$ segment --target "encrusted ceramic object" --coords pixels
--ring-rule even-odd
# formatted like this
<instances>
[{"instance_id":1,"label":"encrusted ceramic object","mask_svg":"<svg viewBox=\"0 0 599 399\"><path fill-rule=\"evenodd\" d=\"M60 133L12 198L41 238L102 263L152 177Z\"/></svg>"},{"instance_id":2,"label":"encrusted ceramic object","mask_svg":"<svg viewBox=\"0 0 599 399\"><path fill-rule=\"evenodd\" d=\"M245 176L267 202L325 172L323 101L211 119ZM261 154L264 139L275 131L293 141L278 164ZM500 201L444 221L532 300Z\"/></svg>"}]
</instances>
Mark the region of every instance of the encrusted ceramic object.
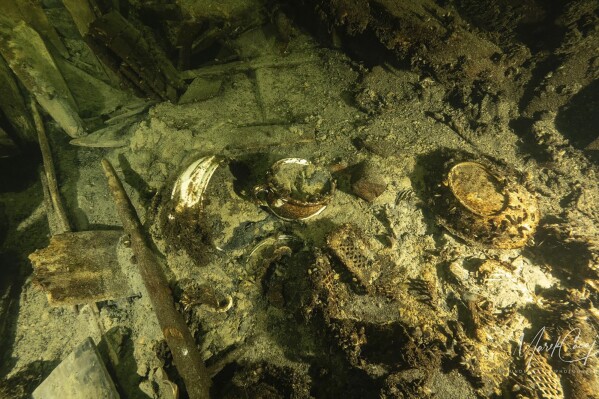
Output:
<instances>
[{"instance_id":1,"label":"encrusted ceramic object","mask_svg":"<svg viewBox=\"0 0 599 399\"><path fill-rule=\"evenodd\" d=\"M256 186L253 191L258 203L269 208L278 217L285 220L305 220L322 213L332 199L335 191L335 182L328 171L311 163L307 160L299 158L284 158L273 164L266 177L266 184Z\"/></svg>"},{"instance_id":2,"label":"encrusted ceramic object","mask_svg":"<svg viewBox=\"0 0 599 399\"><path fill-rule=\"evenodd\" d=\"M175 211L181 212L185 209L189 209L201 205L204 193L213 174L220 164L220 160L215 156L207 156L198 159L186 168L176 181L171 194L171 199L176 201Z\"/></svg>"},{"instance_id":3,"label":"encrusted ceramic object","mask_svg":"<svg viewBox=\"0 0 599 399\"><path fill-rule=\"evenodd\" d=\"M443 167L442 175L433 180L431 204L435 211L439 222L452 233L466 240L478 243L484 246L501 249L519 248L525 245L535 232L539 219L539 212L536 197L521 183L523 179L517 172L507 167L480 160L449 160Z\"/></svg>"},{"instance_id":4,"label":"encrusted ceramic object","mask_svg":"<svg viewBox=\"0 0 599 399\"><path fill-rule=\"evenodd\" d=\"M218 156L211 155L192 159L182 167L182 171L175 174L172 183L165 187L163 193L160 197L163 201L158 207L157 217L161 232L168 244L174 248L185 250L190 257L199 263L205 263L213 250L227 253L233 256L244 255L257 236L264 236L266 214L257 210L254 203L239 195L235 186L237 177L232 173L229 160Z\"/></svg>"},{"instance_id":5,"label":"encrusted ceramic object","mask_svg":"<svg viewBox=\"0 0 599 399\"><path fill-rule=\"evenodd\" d=\"M221 163L221 159L215 156L205 156L194 161L178 175L170 191L170 198L166 193L167 199L160 211L159 218L162 231L170 245L176 248L183 248L194 259L199 262L204 261L209 248L214 247L214 231L208 228L207 216L205 211L208 195L207 190L210 182Z\"/></svg>"}]
</instances>

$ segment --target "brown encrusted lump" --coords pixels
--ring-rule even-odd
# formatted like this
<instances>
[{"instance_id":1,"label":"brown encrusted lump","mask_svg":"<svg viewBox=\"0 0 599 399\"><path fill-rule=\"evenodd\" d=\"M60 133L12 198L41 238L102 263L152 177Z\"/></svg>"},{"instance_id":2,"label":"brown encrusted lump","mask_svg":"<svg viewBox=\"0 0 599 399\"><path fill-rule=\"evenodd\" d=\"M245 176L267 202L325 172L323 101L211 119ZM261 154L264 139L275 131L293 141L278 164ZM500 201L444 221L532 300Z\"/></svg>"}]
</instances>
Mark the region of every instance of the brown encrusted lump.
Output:
<instances>
[{"instance_id":1,"label":"brown encrusted lump","mask_svg":"<svg viewBox=\"0 0 599 399\"><path fill-rule=\"evenodd\" d=\"M501 161L473 155L465 152L446 149L441 149L427 157L431 164L426 166L427 196L430 209L434 212L438 223L455 235L473 244L491 248L510 249L524 247L533 235L540 218L536 197L529 188L529 184L523 175ZM492 202L500 202L497 208L486 209ZM464 169L468 172L456 173L456 167Z\"/></svg>"},{"instance_id":2,"label":"brown encrusted lump","mask_svg":"<svg viewBox=\"0 0 599 399\"><path fill-rule=\"evenodd\" d=\"M308 277L313 287L312 300L304 309L304 315L310 322L324 325L328 338L344 356L349 365L361 370L374 377L379 377L393 371L406 368L421 368L431 370L440 366L443 355L445 338L439 327L427 326L424 318L420 319L421 326L411 326L399 321L381 323L356 320L347 306L361 296L368 293L356 294L350 287L350 282L334 269L332 262L326 254L317 250L314 265L308 269ZM418 315L406 315L408 322L418 322Z\"/></svg>"}]
</instances>

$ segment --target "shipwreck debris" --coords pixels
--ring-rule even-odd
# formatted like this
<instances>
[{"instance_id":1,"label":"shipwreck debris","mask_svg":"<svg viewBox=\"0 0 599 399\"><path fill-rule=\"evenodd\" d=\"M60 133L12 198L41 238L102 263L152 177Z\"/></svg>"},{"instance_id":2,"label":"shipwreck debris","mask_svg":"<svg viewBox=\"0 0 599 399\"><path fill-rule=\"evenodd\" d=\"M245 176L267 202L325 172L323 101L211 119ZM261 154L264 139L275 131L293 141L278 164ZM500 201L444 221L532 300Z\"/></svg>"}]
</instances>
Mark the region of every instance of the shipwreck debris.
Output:
<instances>
[{"instance_id":1,"label":"shipwreck debris","mask_svg":"<svg viewBox=\"0 0 599 399\"><path fill-rule=\"evenodd\" d=\"M46 192L49 221L54 234L48 247L37 250L28 256L34 266L34 281L47 292L48 302L53 306L76 305L130 296L131 291L117 259L116 247L123 233L119 230L72 232L70 224L60 194L53 160L44 125L36 105L32 100L31 107L40 145L44 167L42 182Z\"/></svg>"},{"instance_id":2,"label":"shipwreck debris","mask_svg":"<svg viewBox=\"0 0 599 399\"><path fill-rule=\"evenodd\" d=\"M36 134L33 123L28 111L25 98L19 87L15 76L2 56L0 56L0 92L3 94L0 97L0 109L5 118L18 136L20 144L36 142ZM10 127L4 126L8 129Z\"/></svg>"},{"instance_id":3,"label":"shipwreck debris","mask_svg":"<svg viewBox=\"0 0 599 399\"><path fill-rule=\"evenodd\" d=\"M216 156L206 156L199 159L191 164L178 178L174 185L170 198L176 201L175 212L182 212L188 209L197 207L201 208L204 193L209 183L212 176L219 165L220 161Z\"/></svg>"},{"instance_id":4,"label":"shipwreck debris","mask_svg":"<svg viewBox=\"0 0 599 399\"><path fill-rule=\"evenodd\" d=\"M108 399L119 399L120 397L112 380L92 339L88 338L74 349L52 372L32 394L33 399L63 398L76 399L103 398Z\"/></svg>"},{"instance_id":5,"label":"shipwreck debris","mask_svg":"<svg viewBox=\"0 0 599 399\"><path fill-rule=\"evenodd\" d=\"M205 211L205 197L208 186L215 172L223 160L213 155L198 158L183 170L177 177L170 192L169 198L163 208L160 216L162 228L171 245L184 248L194 258L200 261L204 259L207 251L211 248L213 233L205 228L207 217Z\"/></svg>"},{"instance_id":6,"label":"shipwreck debris","mask_svg":"<svg viewBox=\"0 0 599 399\"><path fill-rule=\"evenodd\" d=\"M355 174L352 176L351 187L354 194L368 202L372 202L377 198L384 193L387 187L387 183L376 167L372 162L365 162L359 166Z\"/></svg>"},{"instance_id":7,"label":"shipwreck debris","mask_svg":"<svg viewBox=\"0 0 599 399\"><path fill-rule=\"evenodd\" d=\"M35 271L35 282L41 286L47 293L49 304L55 306L76 305L128 297L133 295L126 278L117 259L116 248L120 238L124 233L120 230L68 232L52 236L48 247L36 251L29 256Z\"/></svg>"},{"instance_id":8,"label":"shipwreck debris","mask_svg":"<svg viewBox=\"0 0 599 399\"><path fill-rule=\"evenodd\" d=\"M278 217L284 220L306 220L323 212L332 199L335 191L335 182L329 172L305 159L295 158L284 158L274 163L267 174L266 183L255 187L254 192L258 204L265 206L269 209Z\"/></svg>"},{"instance_id":9,"label":"shipwreck debris","mask_svg":"<svg viewBox=\"0 0 599 399\"><path fill-rule=\"evenodd\" d=\"M126 232L130 235L132 248L137 259L140 273L157 318L167 343L172 352L175 365L185 384L186 389L191 399L208 399L211 380L195 342L183 317L176 309L170 288L155 254L151 250L140 221L121 182L109 161L104 159L102 163L108 182L109 187L114 197L118 212Z\"/></svg>"},{"instance_id":10,"label":"shipwreck debris","mask_svg":"<svg viewBox=\"0 0 599 399\"><path fill-rule=\"evenodd\" d=\"M564 399L564 394L559 375L553 369L546 358L534 348L527 344L523 344L521 358L523 377L523 387L517 386L518 389L522 388L525 393L536 397L540 397L550 399Z\"/></svg>"},{"instance_id":11,"label":"shipwreck debris","mask_svg":"<svg viewBox=\"0 0 599 399\"><path fill-rule=\"evenodd\" d=\"M197 306L205 305L213 311L218 312L226 312L233 307L233 299L231 295L223 293L212 286L208 284L192 284L183 290L183 292L179 301L182 306L183 304L184 311L188 311Z\"/></svg>"},{"instance_id":12,"label":"shipwreck debris","mask_svg":"<svg viewBox=\"0 0 599 399\"><path fill-rule=\"evenodd\" d=\"M430 177L431 186L429 196L429 201L437 216L437 220L453 234L468 241L478 243L484 246L502 249L518 248L526 245L535 232L540 217L536 197L522 184L523 178L519 173L509 167L483 160L453 159L447 161L442 167L442 172L434 171L435 177Z\"/></svg>"},{"instance_id":13,"label":"shipwreck debris","mask_svg":"<svg viewBox=\"0 0 599 399\"><path fill-rule=\"evenodd\" d=\"M347 269L357 284L367 291L371 290L373 284L379 277L381 273L381 266L370 244L366 239L361 231L355 226L348 224L342 226L333 232L328 236L327 243L329 247L339 259Z\"/></svg>"},{"instance_id":14,"label":"shipwreck debris","mask_svg":"<svg viewBox=\"0 0 599 399\"><path fill-rule=\"evenodd\" d=\"M0 19L0 52L10 67L21 82L40 104L64 130L70 136L74 138L85 134L84 126L78 114L78 108L66 83L51 54L48 50L43 40L37 32L23 22L15 24L11 21L4 19Z\"/></svg>"},{"instance_id":15,"label":"shipwreck debris","mask_svg":"<svg viewBox=\"0 0 599 399\"><path fill-rule=\"evenodd\" d=\"M152 99L176 101L183 87L183 83L180 79L178 73L165 56L159 52L157 48L151 48L143 34L116 10L112 10L100 16L90 23L85 39L101 61L119 76L123 85L132 89L138 96Z\"/></svg>"}]
</instances>

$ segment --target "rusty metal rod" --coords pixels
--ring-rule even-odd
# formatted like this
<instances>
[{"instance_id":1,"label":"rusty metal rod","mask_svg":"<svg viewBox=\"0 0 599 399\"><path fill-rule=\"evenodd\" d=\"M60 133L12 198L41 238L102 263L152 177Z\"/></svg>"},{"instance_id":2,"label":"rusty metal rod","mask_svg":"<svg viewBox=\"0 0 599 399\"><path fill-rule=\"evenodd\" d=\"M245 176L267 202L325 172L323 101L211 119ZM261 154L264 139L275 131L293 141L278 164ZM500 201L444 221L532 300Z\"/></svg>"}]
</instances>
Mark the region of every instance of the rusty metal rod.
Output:
<instances>
[{"instance_id":1,"label":"rusty metal rod","mask_svg":"<svg viewBox=\"0 0 599 399\"><path fill-rule=\"evenodd\" d=\"M172 352L174 363L185 384L190 399L208 399L211 382L208 372L203 362L199 351L182 315L176 310L172 294L165 276L156 256L150 248L149 242L145 235L139 218L114 169L108 160L103 159L102 163L109 187L114 197L119 215L126 233L130 235L132 249L136 257L140 273L167 344Z\"/></svg>"}]
</instances>

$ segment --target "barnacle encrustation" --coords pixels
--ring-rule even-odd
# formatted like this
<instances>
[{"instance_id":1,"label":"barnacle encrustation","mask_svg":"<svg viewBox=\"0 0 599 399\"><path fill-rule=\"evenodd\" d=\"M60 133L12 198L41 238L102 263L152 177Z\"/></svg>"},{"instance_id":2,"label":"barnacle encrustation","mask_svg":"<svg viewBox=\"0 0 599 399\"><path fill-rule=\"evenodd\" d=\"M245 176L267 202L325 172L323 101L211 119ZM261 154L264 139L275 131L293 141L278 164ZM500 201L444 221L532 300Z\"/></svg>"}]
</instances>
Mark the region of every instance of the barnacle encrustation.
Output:
<instances>
[{"instance_id":1,"label":"barnacle encrustation","mask_svg":"<svg viewBox=\"0 0 599 399\"><path fill-rule=\"evenodd\" d=\"M378 295L380 291L375 286L369 285L372 291L360 290L356 293L355 286L359 279L370 275L362 273L370 269L359 269L368 265L368 256L363 254L357 256L358 251L350 242L339 259L331 258L321 251L316 252L313 266L308 269L308 278L312 287L310 303L304 309L304 317L310 321L324 326L329 339L344 356L351 366L362 370L369 375L377 378L404 367L417 368L429 367L432 369L440 364L444 339L439 326L432 314L445 315L427 305L421 303L409 293L402 294L400 298L390 298ZM399 302L403 305L400 320L388 317ZM371 316L369 321L364 320L364 314ZM372 300L378 304L373 307ZM407 291L407 285L403 291Z\"/></svg>"},{"instance_id":2,"label":"barnacle encrustation","mask_svg":"<svg viewBox=\"0 0 599 399\"><path fill-rule=\"evenodd\" d=\"M457 355L460 371L468 377L474 385L480 396L487 397L499 394L504 381L509 375L511 360L509 344L505 342L496 342L492 340L482 343L468 337L461 323L457 322L449 323L456 346L455 351Z\"/></svg>"}]
</instances>

